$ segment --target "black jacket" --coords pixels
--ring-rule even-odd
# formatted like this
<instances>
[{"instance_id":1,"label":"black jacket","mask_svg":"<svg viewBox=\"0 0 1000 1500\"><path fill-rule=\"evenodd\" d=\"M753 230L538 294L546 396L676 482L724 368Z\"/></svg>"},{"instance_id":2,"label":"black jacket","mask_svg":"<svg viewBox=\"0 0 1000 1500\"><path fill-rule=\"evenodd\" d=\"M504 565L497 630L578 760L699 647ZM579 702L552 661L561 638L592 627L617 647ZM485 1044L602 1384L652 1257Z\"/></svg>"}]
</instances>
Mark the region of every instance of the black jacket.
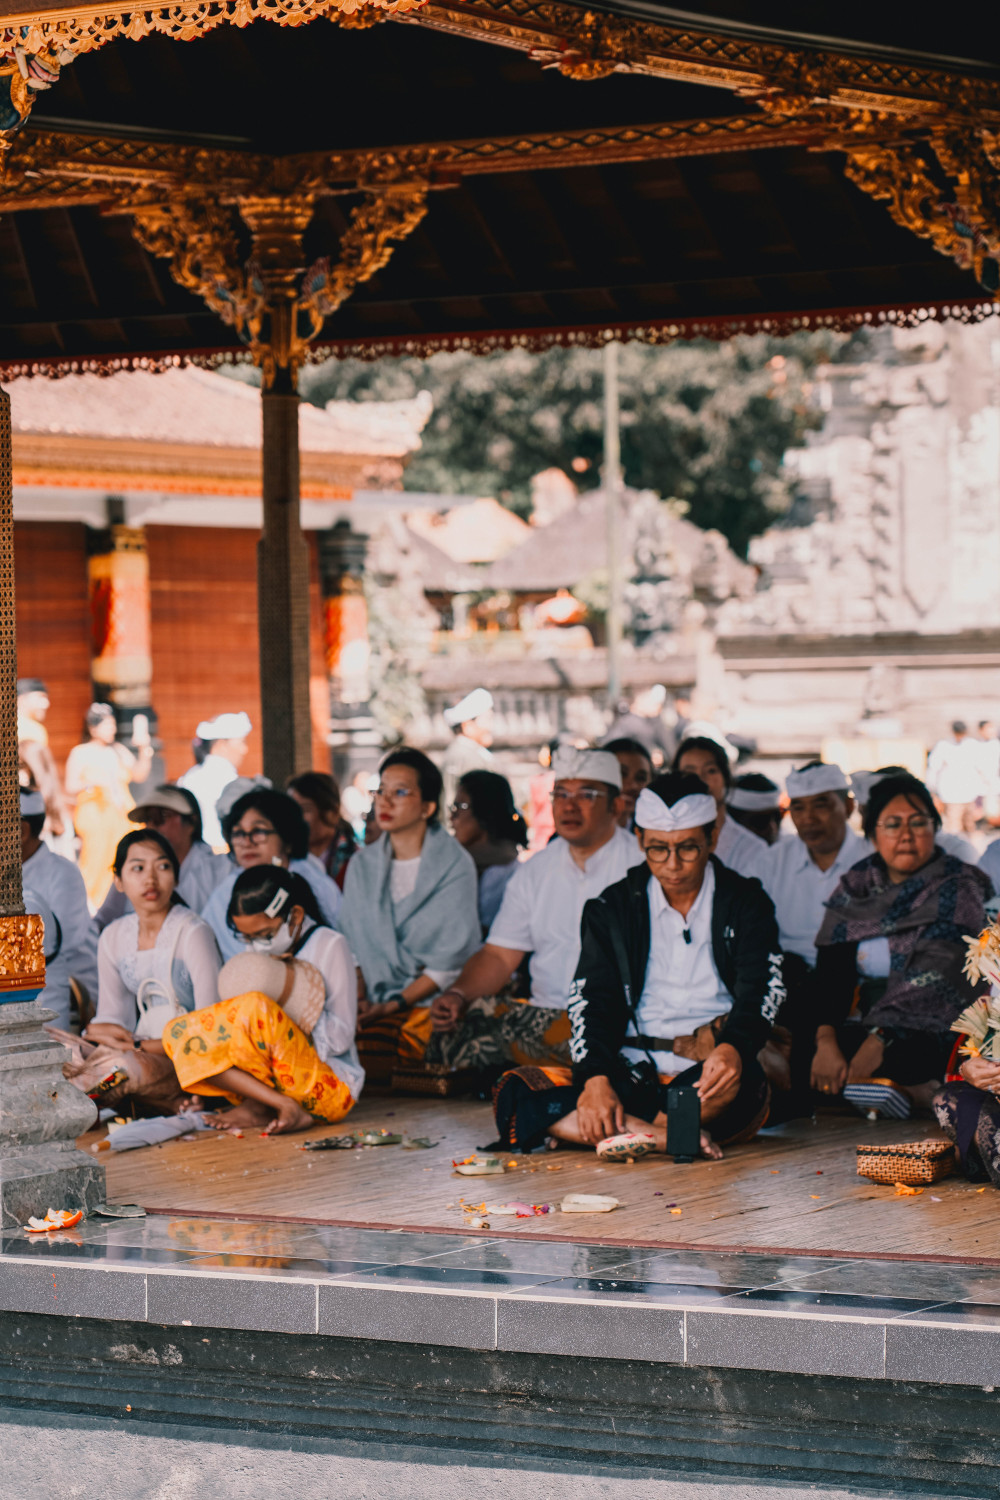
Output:
<instances>
[{"instance_id":1,"label":"black jacket","mask_svg":"<svg viewBox=\"0 0 1000 1500\"><path fill-rule=\"evenodd\" d=\"M618 1060L633 1008L637 1008L645 979L651 939L648 894L649 871L645 862L584 906L581 934L581 955L568 1002L574 1082L585 1083L590 1077L610 1074L621 1065ZM773 905L758 880L737 875L712 856L715 884L711 926L713 955L720 979L734 1000L716 1042L733 1045L745 1063L754 1058L769 1036L770 1027L785 996L777 925Z\"/></svg>"}]
</instances>

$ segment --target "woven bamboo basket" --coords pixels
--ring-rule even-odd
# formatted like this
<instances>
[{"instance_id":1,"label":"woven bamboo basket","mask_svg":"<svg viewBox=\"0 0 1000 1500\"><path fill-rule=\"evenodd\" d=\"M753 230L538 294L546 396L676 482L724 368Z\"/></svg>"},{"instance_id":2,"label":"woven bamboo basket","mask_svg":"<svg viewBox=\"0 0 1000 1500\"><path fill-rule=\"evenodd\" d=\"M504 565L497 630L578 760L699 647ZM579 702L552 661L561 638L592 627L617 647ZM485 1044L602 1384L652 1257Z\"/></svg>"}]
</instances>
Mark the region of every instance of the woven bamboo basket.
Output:
<instances>
[{"instance_id":1,"label":"woven bamboo basket","mask_svg":"<svg viewBox=\"0 0 1000 1500\"><path fill-rule=\"evenodd\" d=\"M951 1174L955 1168L955 1148L951 1142L940 1140L926 1140L919 1142L878 1145L858 1145L857 1150L857 1174L879 1183L913 1185L932 1184Z\"/></svg>"}]
</instances>

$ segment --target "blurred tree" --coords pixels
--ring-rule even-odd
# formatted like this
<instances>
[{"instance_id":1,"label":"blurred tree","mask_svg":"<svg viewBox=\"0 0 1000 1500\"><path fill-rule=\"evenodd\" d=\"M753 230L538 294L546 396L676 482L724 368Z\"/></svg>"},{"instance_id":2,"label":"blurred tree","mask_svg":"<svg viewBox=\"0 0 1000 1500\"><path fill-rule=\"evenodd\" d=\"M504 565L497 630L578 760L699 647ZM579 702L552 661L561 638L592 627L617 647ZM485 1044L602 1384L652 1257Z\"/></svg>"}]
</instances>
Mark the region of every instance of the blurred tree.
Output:
<instances>
[{"instance_id":1,"label":"blurred tree","mask_svg":"<svg viewBox=\"0 0 1000 1500\"><path fill-rule=\"evenodd\" d=\"M655 348L631 342L621 350L622 452L626 484L686 502L690 519L703 528L718 528L743 557L750 538L767 527L789 505L792 494L781 463L786 448L799 445L820 417L809 401L811 376L820 362L862 356L864 338L821 332L774 338L764 335L740 336L721 343L699 340ZM300 383L304 397L320 406L332 398L399 400L427 388L436 402L421 448L406 467L406 489L493 496L524 515L529 510L531 476L553 465L566 471L582 490L599 485L602 448L602 366L600 350L554 348L537 355L516 349L492 355L440 354L426 360L403 357L371 362L334 360L305 372Z\"/></svg>"}]
</instances>

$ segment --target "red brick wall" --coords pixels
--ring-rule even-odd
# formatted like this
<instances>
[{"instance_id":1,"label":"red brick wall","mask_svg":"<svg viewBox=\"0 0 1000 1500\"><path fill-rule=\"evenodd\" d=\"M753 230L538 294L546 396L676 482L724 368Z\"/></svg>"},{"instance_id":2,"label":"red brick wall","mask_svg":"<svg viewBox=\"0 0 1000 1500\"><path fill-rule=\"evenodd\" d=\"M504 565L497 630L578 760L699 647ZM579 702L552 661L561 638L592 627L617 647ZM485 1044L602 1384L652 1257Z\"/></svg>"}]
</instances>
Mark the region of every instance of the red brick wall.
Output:
<instances>
[{"instance_id":1,"label":"red brick wall","mask_svg":"<svg viewBox=\"0 0 1000 1500\"><path fill-rule=\"evenodd\" d=\"M40 676L48 685L52 703L47 722L52 749L61 772L70 749L84 737L83 717L91 701L90 666L90 627L87 588L86 528L80 523L17 523L14 528L17 613L18 676Z\"/></svg>"},{"instance_id":2,"label":"red brick wall","mask_svg":"<svg viewBox=\"0 0 1000 1500\"><path fill-rule=\"evenodd\" d=\"M260 708L257 645L256 561L257 532L248 530L151 526L147 530L150 561L154 706L157 710L167 774L174 779L192 763L190 744L197 723L220 712L246 709L254 725L249 754L241 769L247 775L261 771ZM323 675L319 596L315 548L310 537L313 677ZM322 769L329 765L329 753L314 724L313 765Z\"/></svg>"}]
</instances>

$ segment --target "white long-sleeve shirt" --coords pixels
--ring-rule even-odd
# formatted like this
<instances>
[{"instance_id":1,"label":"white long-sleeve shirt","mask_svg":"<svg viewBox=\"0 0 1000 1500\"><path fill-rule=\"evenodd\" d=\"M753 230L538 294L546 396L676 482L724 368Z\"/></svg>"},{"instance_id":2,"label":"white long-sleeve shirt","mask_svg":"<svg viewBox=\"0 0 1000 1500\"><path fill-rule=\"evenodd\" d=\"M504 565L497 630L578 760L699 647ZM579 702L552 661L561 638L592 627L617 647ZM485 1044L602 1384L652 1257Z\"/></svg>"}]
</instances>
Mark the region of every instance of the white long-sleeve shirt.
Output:
<instances>
[{"instance_id":1,"label":"white long-sleeve shirt","mask_svg":"<svg viewBox=\"0 0 1000 1500\"><path fill-rule=\"evenodd\" d=\"M347 939L325 927L316 927L295 956L315 966L322 976L327 990L324 1008L312 1032L311 1041L318 1054L347 1086L355 1100L360 1096L366 1075L360 1061L355 1038L357 1026L357 976Z\"/></svg>"},{"instance_id":2,"label":"white long-sleeve shirt","mask_svg":"<svg viewBox=\"0 0 1000 1500\"><path fill-rule=\"evenodd\" d=\"M137 993L142 978L155 977L165 988L172 989L180 1005L188 1011L205 1008L219 1001L217 981L221 963L215 939L207 923L182 906L173 906L169 911L152 950L138 950L139 918L134 912L111 923L101 935L98 947L98 1000L95 1021L115 1023L133 1032L138 1022Z\"/></svg>"}]
</instances>

